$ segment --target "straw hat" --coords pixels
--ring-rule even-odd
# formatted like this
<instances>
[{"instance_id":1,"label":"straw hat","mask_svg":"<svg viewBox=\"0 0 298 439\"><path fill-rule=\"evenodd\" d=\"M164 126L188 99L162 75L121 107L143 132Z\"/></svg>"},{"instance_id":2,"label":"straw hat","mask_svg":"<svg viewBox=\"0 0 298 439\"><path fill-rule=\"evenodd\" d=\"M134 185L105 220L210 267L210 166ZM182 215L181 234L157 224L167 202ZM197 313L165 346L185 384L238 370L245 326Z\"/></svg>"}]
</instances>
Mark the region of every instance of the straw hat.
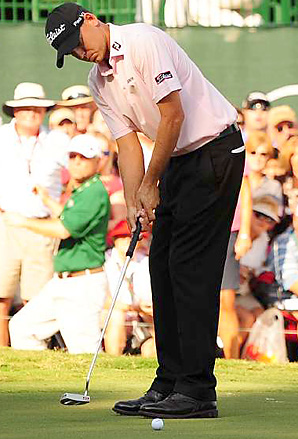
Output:
<instances>
[{"instance_id":1,"label":"straw hat","mask_svg":"<svg viewBox=\"0 0 298 439\"><path fill-rule=\"evenodd\" d=\"M57 105L67 107L81 105L93 102L93 98L88 87L84 85L76 85L66 88L62 93L62 100L57 102Z\"/></svg>"},{"instance_id":2,"label":"straw hat","mask_svg":"<svg viewBox=\"0 0 298 439\"><path fill-rule=\"evenodd\" d=\"M45 98L45 93L42 85L35 83L24 82L17 85L14 91L14 100L6 101L2 108L4 113L13 118L13 109L23 107L37 107L46 108L47 111L54 107L55 103L53 100L49 100Z\"/></svg>"}]
</instances>

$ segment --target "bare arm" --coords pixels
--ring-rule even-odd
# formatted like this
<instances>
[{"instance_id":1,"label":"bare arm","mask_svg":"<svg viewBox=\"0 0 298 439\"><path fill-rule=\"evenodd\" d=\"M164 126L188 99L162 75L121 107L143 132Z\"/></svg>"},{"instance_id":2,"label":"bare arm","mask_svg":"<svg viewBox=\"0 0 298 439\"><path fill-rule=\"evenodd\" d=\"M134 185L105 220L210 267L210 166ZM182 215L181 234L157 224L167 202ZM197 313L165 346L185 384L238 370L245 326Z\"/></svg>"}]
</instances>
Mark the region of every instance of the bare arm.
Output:
<instances>
[{"instance_id":1,"label":"bare arm","mask_svg":"<svg viewBox=\"0 0 298 439\"><path fill-rule=\"evenodd\" d=\"M137 137L136 133L130 133L118 139L117 140L119 155L118 157L120 174L122 179L124 189L124 193L127 209L127 217L130 226L134 231L137 214L136 205L136 195L144 176L144 165L142 148Z\"/></svg>"},{"instance_id":2,"label":"bare arm","mask_svg":"<svg viewBox=\"0 0 298 439\"><path fill-rule=\"evenodd\" d=\"M61 213L63 209L63 205L58 202L49 196L48 191L44 188L40 186L36 186L33 191L35 193L39 195L44 205L48 207L51 211L53 215L53 216L58 217Z\"/></svg>"},{"instance_id":3,"label":"bare arm","mask_svg":"<svg viewBox=\"0 0 298 439\"><path fill-rule=\"evenodd\" d=\"M176 91L171 93L160 101L158 105L161 116L161 120L158 129L154 148L151 160L147 171L141 186L149 186L157 183L163 172L164 171L172 153L176 146L184 118L184 114L180 98L179 92Z\"/></svg>"},{"instance_id":4,"label":"bare arm","mask_svg":"<svg viewBox=\"0 0 298 439\"><path fill-rule=\"evenodd\" d=\"M158 182L176 146L184 118L184 115L180 98L179 91L171 93L160 101L158 105L161 116L161 120L158 129L154 148L151 160L145 176L141 147L136 135L131 133L125 136L117 141L119 148L119 162L120 170L124 185L125 197L128 210L128 221L133 230L135 226L136 215L142 214L144 224L155 220L154 210L157 206L159 202L159 197Z\"/></svg>"},{"instance_id":5,"label":"bare arm","mask_svg":"<svg viewBox=\"0 0 298 439\"><path fill-rule=\"evenodd\" d=\"M17 227L24 227L36 233L51 237L63 239L70 237L70 233L68 231L64 226L62 222L59 218L45 219L27 218L21 215L14 213L3 213L4 219L7 224Z\"/></svg>"},{"instance_id":6,"label":"bare arm","mask_svg":"<svg viewBox=\"0 0 298 439\"><path fill-rule=\"evenodd\" d=\"M247 176L243 177L240 193L241 208L240 227L238 236L235 245L235 249L236 259L238 260L247 253L247 252L251 247L252 243L251 236L251 231L252 203L251 190L249 181Z\"/></svg>"}]
</instances>

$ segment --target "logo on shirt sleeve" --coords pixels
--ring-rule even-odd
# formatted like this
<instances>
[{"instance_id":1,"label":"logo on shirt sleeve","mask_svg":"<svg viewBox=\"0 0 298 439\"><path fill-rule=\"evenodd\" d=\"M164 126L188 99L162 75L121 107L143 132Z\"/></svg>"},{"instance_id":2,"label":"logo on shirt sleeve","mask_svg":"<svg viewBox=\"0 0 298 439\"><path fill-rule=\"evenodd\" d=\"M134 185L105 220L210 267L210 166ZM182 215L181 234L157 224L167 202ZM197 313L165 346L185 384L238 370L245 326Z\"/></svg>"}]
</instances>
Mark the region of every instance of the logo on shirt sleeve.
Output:
<instances>
[{"instance_id":1,"label":"logo on shirt sleeve","mask_svg":"<svg viewBox=\"0 0 298 439\"><path fill-rule=\"evenodd\" d=\"M117 51L119 51L121 47L121 43L120 45L119 43L115 41L112 46L112 48L116 50Z\"/></svg>"},{"instance_id":2,"label":"logo on shirt sleeve","mask_svg":"<svg viewBox=\"0 0 298 439\"><path fill-rule=\"evenodd\" d=\"M171 72L169 71L165 72L158 74L155 78L155 80L158 86L160 84L166 79L174 78L173 77L173 76Z\"/></svg>"}]
</instances>

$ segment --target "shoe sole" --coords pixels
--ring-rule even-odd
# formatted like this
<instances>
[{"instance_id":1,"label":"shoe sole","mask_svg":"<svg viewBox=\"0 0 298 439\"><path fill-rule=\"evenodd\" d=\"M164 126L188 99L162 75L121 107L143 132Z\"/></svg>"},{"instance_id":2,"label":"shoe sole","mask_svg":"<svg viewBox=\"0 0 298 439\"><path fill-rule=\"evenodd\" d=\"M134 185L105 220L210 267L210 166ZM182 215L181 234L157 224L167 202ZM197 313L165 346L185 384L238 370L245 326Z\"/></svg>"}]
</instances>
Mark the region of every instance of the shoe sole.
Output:
<instances>
[{"instance_id":1,"label":"shoe sole","mask_svg":"<svg viewBox=\"0 0 298 439\"><path fill-rule=\"evenodd\" d=\"M118 414L128 416L140 416L140 415L139 411L134 412L130 411L123 410L119 409L112 408L113 411Z\"/></svg>"},{"instance_id":2,"label":"shoe sole","mask_svg":"<svg viewBox=\"0 0 298 439\"><path fill-rule=\"evenodd\" d=\"M153 418L172 419L180 419L201 418L218 418L218 410L214 409L215 410L208 410L204 411L192 412L188 414L167 414L150 412L139 410L138 415L145 417Z\"/></svg>"}]
</instances>

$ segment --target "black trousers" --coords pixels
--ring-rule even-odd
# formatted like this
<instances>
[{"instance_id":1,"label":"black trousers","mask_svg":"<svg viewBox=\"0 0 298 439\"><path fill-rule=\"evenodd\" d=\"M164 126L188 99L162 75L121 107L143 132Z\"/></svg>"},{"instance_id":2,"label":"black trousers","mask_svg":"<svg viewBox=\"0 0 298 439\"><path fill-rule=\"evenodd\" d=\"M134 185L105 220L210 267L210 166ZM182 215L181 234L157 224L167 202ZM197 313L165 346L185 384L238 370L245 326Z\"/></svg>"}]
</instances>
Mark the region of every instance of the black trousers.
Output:
<instances>
[{"instance_id":1,"label":"black trousers","mask_svg":"<svg viewBox=\"0 0 298 439\"><path fill-rule=\"evenodd\" d=\"M156 211L156 218L153 228L153 237L150 252L150 271L152 286L157 353L159 366L151 388L165 394L175 391L203 401L216 400L216 379L214 375L215 353L219 311L219 294L231 225L240 189L246 152L230 152L244 145L239 131L210 142L201 148L185 155L171 158L167 168L160 182L160 203Z\"/></svg>"}]
</instances>

